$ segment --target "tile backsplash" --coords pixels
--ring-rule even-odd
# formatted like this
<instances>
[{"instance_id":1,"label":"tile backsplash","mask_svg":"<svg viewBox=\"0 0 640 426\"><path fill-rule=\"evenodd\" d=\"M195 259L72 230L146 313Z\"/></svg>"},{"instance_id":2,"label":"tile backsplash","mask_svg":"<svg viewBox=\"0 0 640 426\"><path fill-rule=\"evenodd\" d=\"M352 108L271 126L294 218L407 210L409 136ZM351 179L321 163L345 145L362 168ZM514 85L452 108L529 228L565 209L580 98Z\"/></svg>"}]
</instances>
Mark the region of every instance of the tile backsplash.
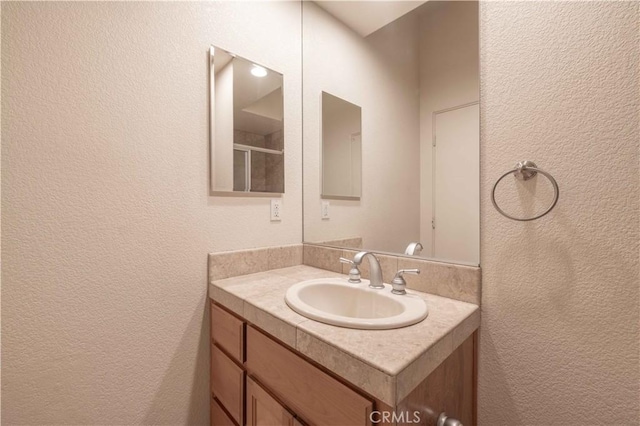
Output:
<instances>
[{"instance_id":1,"label":"tile backsplash","mask_svg":"<svg viewBox=\"0 0 640 426\"><path fill-rule=\"evenodd\" d=\"M481 267L459 265L402 256L376 254L382 269L384 282L390 283L398 269L418 268L422 272L418 275L405 275L408 288L449 298L480 305L481 295ZM303 264L310 266L348 274L351 265L340 263L339 258L344 257L350 259L358 252L354 250L333 248L314 245L304 244ZM369 278L369 263L366 259L359 268L363 278Z\"/></svg>"},{"instance_id":2,"label":"tile backsplash","mask_svg":"<svg viewBox=\"0 0 640 426\"><path fill-rule=\"evenodd\" d=\"M315 243L329 246L345 248L356 249L362 249L363 245L363 241L362 237L352 237L350 238L324 241Z\"/></svg>"},{"instance_id":3,"label":"tile backsplash","mask_svg":"<svg viewBox=\"0 0 640 426\"><path fill-rule=\"evenodd\" d=\"M357 250L335 248L310 244L298 244L296 245L280 246L209 254L209 280L211 281L293 266L302 264L339 273L348 274L351 265L339 262L340 257L352 259ZM411 257L376 254L382 269L384 282L390 283L398 269L418 268L422 272L418 275L405 275L408 287L411 289L479 305L481 297L481 268L477 267L451 264ZM366 259L360 267L363 278L369 278L369 263Z\"/></svg>"},{"instance_id":4,"label":"tile backsplash","mask_svg":"<svg viewBox=\"0 0 640 426\"><path fill-rule=\"evenodd\" d=\"M209 281L219 280L232 277L288 267L302 264L303 254L303 244L279 246L264 248L225 252L213 253L209 253Z\"/></svg>"}]
</instances>

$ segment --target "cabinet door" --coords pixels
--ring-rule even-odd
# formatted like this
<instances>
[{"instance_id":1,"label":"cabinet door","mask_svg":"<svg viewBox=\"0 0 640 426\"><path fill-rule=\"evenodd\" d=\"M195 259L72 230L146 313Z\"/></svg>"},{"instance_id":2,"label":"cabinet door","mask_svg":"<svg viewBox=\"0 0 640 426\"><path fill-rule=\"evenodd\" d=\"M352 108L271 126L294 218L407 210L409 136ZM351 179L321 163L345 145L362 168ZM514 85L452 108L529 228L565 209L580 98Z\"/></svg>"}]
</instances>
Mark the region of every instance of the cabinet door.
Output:
<instances>
[{"instance_id":1,"label":"cabinet door","mask_svg":"<svg viewBox=\"0 0 640 426\"><path fill-rule=\"evenodd\" d=\"M247 412L246 420L247 420L246 426L271 426L275 425L290 426L294 426L294 417L288 410L281 405L250 377L247 377L246 390Z\"/></svg>"},{"instance_id":2,"label":"cabinet door","mask_svg":"<svg viewBox=\"0 0 640 426\"><path fill-rule=\"evenodd\" d=\"M477 424L475 416L475 385L474 380L475 374L476 332L465 341L398 405L395 411L406 414L405 421L398 422L398 426L416 426L416 422L419 426L436 426L438 417L441 412L445 412L448 416L457 419L465 426L472 426ZM419 410L419 422L412 421L415 410Z\"/></svg>"}]
</instances>

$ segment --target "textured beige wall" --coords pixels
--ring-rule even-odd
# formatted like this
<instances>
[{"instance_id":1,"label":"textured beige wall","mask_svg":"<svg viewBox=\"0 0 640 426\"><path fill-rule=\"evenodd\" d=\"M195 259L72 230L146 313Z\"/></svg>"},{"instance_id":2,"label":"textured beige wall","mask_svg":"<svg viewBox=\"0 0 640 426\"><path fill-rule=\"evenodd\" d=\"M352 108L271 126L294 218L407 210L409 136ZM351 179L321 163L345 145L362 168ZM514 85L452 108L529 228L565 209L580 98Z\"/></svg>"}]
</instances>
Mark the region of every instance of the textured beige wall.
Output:
<instances>
[{"instance_id":1,"label":"textured beige wall","mask_svg":"<svg viewBox=\"0 0 640 426\"><path fill-rule=\"evenodd\" d=\"M301 181L300 4L296 2L248 3L164 3L160 2L2 3L2 423L6 424L205 424L208 420L208 328L205 308L207 285L207 252L301 242ZM280 72L285 75L286 189L282 223L269 223L269 199L208 197L208 48L212 42Z\"/></svg>"},{"instance_id":2,"label":"textured beige wall","mask_svg":"<svg viewBox=\"0 0 640 426\"><path fill-rule=\"evenodd\" d=\"M304 2L303 10L304 68L304 237L307 242L335 240L358 236L363 238L365 248L403 253L408 243L419 239L419 152L417 44L415 20L404 18L364 39L312 2ZM330 220L322 220L320 192L321 179L320 110L320 95L322 90L362 107L362 196L360 200L331 200Z\"/></svg>"},{"instance_id":3,"label":"textured beige wall","mask_svg":"<svg viewBox=\"0 0 640 426\"><path fill-rule=\"evenodd\" d=\"M640 49L639 2L481 2L481 8L482 248L483 288L479 383L479 420L481 425L637 425L639 421L639 240L639 170L638 166ZM549 216L528 224L503 219L492 207L489 196L494 180L519 160L532 159L556 177L561 189L560 203ZM505 179L504 196L513 209L519 203L529 212L532 185L517 193L513 179ZM546 185L541 177L537 184L540 189Z\"/></svg>"}]
</instances>

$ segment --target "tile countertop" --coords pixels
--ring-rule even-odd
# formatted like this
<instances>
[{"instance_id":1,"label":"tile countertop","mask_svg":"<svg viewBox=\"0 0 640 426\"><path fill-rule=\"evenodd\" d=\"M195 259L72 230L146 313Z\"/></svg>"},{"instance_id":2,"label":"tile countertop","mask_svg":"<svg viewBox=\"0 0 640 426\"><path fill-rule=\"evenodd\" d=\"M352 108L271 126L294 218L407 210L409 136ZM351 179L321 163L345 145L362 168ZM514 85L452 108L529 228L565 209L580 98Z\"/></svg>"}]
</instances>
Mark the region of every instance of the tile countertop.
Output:
<instances>
[{"instance_id":1,"label":"tile countertop","mask_svg":"<svg viewBox=\"0 0 640 426\"><path fill-rule=\"evenodd\" d=\"M480 326L480 311L477 305L411 290L407 291L420 296L427 302L429 313L425 320L409 327L387 330L363 330L343 328L318 322L299 315L287 306L284 297L287 289L295 283L309 279L342 277L346 279L345 275L302 265L213 281L209 286L209 295L212 299L316 362L392 407L400 402L464 341Z\"/></svg>"}]
</instances>

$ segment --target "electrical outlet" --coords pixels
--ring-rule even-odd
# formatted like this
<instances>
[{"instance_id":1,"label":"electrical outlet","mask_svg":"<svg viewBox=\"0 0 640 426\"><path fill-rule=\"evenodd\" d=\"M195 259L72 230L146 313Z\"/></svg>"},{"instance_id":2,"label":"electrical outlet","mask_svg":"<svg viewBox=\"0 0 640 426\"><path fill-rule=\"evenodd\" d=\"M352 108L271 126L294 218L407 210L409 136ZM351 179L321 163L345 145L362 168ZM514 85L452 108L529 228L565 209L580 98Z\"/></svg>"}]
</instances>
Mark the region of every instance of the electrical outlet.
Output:
<instances>
[{"instance_id":1,"label":"electrical outlet","mask_svg":"<svg viewBox=\"0 0 640 426\"><path fill-rule=\"evenodd\" d=\"M270 217L271 221L281 221L282 208L281 199L271 199L271 212Z\"/></svg>"},{"instance_id":2,"label":"electrical outlet","mask_svg":"<svg viewBox=\"0 0 640 426\"><path fill-rule=\"evenodd\" d=\"M324 220L329 220L330 218L330 205L329 201L322 201L321 206L321 219Z\"/></svg>"}]
</instances>

